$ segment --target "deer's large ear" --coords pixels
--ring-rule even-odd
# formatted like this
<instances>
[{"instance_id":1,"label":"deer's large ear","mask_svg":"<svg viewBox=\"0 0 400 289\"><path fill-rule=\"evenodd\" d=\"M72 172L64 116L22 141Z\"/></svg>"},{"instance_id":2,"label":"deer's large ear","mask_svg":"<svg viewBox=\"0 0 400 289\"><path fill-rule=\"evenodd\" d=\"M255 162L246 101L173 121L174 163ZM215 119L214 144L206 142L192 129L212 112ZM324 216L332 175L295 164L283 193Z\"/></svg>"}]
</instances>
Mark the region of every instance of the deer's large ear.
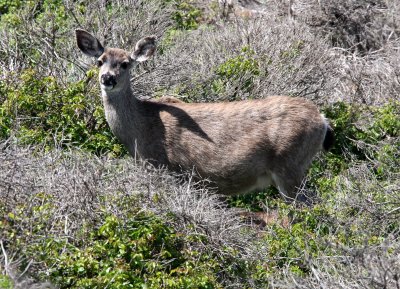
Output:
<instances>
[{"instance_id":1,"label":"deer's large ear","mask_svg":"<svg viewBox=\"0 0 400 289\"><path fill-rule=\"evenodd\" d=\"M87 55L90 56L95 57L99 57L103 54L104 50L104 48L98 39L88 32L82 29L77 29L75 30L76 34L76 38L77 44L81 51Z\"/></svg>"},{"instance_id":2,"label":"deer's large ear","mask_svg":"<svg viewBox=\"0 0 400 289\"><path fill-rule=\"evenodd\" d=\"M143 62L147 60L154 54L156 47L156 37L154 36L149 36L143 38L136 43L135 48L131 56L132 59L137 62Z\"/></svg>"}]
</instances>

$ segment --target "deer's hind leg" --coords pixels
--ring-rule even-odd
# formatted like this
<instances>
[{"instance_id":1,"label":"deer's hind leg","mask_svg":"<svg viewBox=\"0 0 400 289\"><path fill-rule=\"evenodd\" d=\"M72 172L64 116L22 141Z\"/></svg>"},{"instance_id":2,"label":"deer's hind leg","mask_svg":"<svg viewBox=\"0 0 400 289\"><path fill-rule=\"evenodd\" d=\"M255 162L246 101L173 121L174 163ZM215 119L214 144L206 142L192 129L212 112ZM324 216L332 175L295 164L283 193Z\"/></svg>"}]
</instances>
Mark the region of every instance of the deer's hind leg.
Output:
<instances>
[{"instance_id":1,"label":"deer's hind leg","mask_svg":"<svg viewBox=\"0 0 400 289\"><path fill-rule=\"evenodd\" d=\"M298 190L301 184L304 174L303 172L290 171L286 170L279 173L273 173L272 176L273 183L285 200L285 201L290 203L294 201L301 201L301 202L305 201L305 197L298 193Z\"/></svg>"}]
</instances>

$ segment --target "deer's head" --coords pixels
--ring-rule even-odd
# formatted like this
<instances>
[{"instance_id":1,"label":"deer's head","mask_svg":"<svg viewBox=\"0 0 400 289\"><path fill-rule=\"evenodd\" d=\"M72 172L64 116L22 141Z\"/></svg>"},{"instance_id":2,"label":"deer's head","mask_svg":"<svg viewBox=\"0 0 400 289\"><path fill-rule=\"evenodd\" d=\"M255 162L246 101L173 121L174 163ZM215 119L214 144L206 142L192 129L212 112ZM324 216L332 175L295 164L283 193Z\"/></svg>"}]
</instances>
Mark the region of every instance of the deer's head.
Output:
<instances>
[{"instance_id":1,"label":"deer's head","mask_svg":"<svg viewBox=\"0 0 400 289\"><path fill-rule=\"evenodd\" d=\"M99 81L103 92L118 92L130 86L130 75L129 71L131 67L138 63L143 62L150 58L154 54L155 48L155 37L151 36L145 37L137 42L134 49L131 53L122 49L114 48L104 48L100 41L94 36L85 30L77 29L76 32L76 38L78 46L82 52L89 56L97 58L97 64L99 68Z\"/></svg>"}]
</instances>

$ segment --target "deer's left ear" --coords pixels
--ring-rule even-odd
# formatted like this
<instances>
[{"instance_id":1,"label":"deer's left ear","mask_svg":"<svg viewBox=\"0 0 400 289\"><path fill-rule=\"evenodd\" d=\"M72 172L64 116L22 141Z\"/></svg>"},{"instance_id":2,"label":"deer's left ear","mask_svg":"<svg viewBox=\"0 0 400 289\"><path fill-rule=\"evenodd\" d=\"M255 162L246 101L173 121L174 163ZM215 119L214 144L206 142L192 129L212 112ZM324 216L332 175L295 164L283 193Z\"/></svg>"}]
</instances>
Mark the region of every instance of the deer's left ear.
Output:
<instances>
[{"instance_id":1,"label":"deer's left ear","mask_svg":"<svg viewBox=\"0 0 400 289\"><path fill-rule=\"evenodd\" d=\"M104 48L98 39L94 36L88 32L82 29L76 29L75 32L76 32L76 36L77 44L81 51L87 55L90 56L95 57L99 57L103 54L104 50Z\"/></svg>"},{"instance_id":2,"label":"deer's left ear","mask_svg":"<svg viewBox=\"0 0 400 289\"><path fill-rule=\"evenodd\" d=\"M149 59L154 53L156 49L156 37L154 36L149 36L143 38L136 43L135 48L131 55L132 60L136 61L137 62L143 62Z\"/></svg>"}]
</instances>

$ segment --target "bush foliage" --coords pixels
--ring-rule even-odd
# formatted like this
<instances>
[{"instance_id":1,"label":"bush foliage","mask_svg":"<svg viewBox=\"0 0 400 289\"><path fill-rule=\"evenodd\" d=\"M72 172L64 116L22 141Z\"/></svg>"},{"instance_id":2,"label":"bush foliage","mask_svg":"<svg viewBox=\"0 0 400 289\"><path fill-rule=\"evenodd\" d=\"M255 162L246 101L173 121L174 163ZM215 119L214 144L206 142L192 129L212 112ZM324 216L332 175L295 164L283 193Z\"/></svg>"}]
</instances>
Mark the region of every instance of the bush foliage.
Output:
<instances>
[{"instance_id":1,"label":"bush foliage","mask_svg":"<svg viewBox=\"0 0 400 289\"><path fill-rule=\"evenodd\" d=\"M109 152L119 155L126 152L112 135L106 123L103 108L97 96L98 91L90 91L88 83L92 77L90 76L85 80L69 83L66 89L58 80L51 76L41 77L35 70L24 70L13 82L2 85L0 91L4 99L0 107L1 138L6 139L14 133L22 144L40 144L46 147L50 147L56 145L61 147L76 146L86 149L98 154ZM88 75L93 75L95 71L89 71Z\"/></svg>"}]
</instances>

